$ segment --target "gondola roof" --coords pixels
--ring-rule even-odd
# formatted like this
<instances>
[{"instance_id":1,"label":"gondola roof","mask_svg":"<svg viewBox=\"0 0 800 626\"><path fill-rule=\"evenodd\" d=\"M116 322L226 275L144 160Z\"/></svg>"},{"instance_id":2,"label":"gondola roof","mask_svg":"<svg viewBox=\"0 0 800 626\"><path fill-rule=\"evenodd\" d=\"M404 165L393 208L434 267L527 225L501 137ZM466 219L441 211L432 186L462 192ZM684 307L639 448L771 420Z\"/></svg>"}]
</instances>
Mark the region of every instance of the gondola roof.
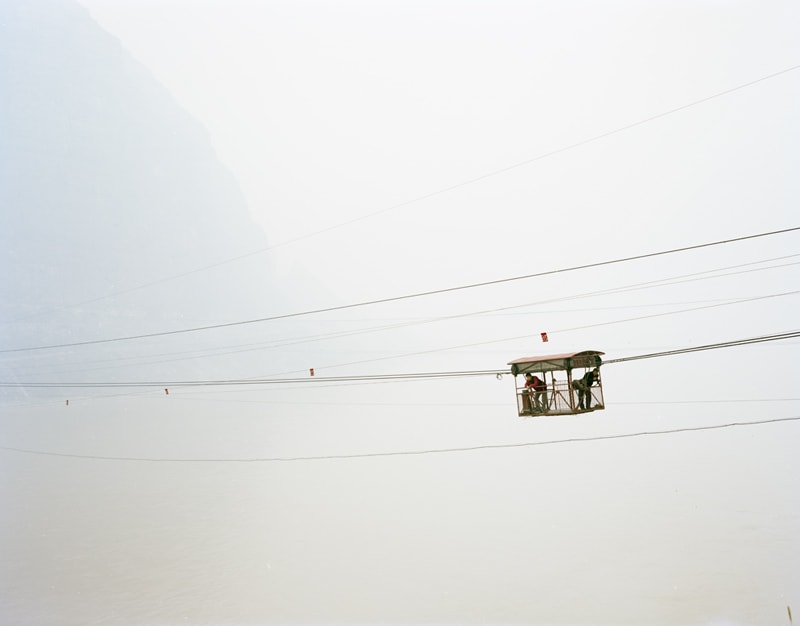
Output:
<instances>
[{"instance_id":1,"label":"gondola roof","mask_svg":"<svg viewBox=\"0 0 800 626\"><path fill-rule=\"evenodd\" d=\"M586 350L577 352L549 355L523 357L508 362L512 367L512 373L516 374L531 372L562 371L577 368L597 367L601 365L603 352L592 350Z\"/></svg>"}]
</instances>

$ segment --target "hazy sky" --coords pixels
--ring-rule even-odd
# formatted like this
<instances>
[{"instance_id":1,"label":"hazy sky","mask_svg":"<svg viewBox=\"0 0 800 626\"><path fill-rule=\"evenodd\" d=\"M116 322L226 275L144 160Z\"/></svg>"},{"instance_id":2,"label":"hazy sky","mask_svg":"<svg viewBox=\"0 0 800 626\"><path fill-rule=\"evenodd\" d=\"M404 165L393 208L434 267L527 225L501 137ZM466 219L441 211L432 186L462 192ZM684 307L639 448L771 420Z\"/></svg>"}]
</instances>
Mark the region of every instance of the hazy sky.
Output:
<instances>
[{"instance_id":1,"label":"hazy sky","mask_svg":"<svg viewBox=\"0 0 800 626\"><path fill-rule=\"evenodd\" d=\"M437 192L792 67L798 50L792 27L797 9L791 3L477 2L317 2L151 3L139 2L83 2L95 18L167 86L179 102L208 129L222 162L236 174L255 219L263 226L271 244L278 244ZM369 219L279 250L271 260L280 267L302 264L330 288L343 289L341 275L353 276L345 295L359 295L379 277L404 290L512 273L543 260L514 257L512 232L525 223L546 259L566 245L622 251L647 250L705 233L704 215L722 220L717 233L749 233L754 219L764 231L785 222L790 141L796 80L792 73L592 144ZM771 210L758 212L741 201L750 194ZM427 272L408 272L408 249ZM580 220L584 226L574 237L565 233ZM595 252L576 252L594 261Z\"/></svg>"},{"instance_id":2,"label":"hazy sky","mask_svg":"<svg viewBox=\"0 0 800 626\"><path fill-rule=\"evenodd\" d=\"M611 440L535 445L547 442L798 417L797 340L607 365L603 372L607 409L584 417L518 419L512 377L364 384L234 388L41 390L30 388L4 407L4 515L0 618L31 624L315 623L788 624L788 604L800 615L800 511L797 421ZM238 183L264 246L244 237L235 255L211 247L192 279L164 276L175 289L200 290L205 276L248 285L262 300L219 314L187 307L170 327L136 326L136 312L158 308L159 293L152 276L129 271L70 312L90 316L107 305L132 314L88 336L72 337L58 308L43 314L40 324L56 344L247 320L490 281L796 227L800 153L800 7L795 2L279 1L80 0L80 4L207 132L218 159ZM2 355L15 380L162 381L305 375L312 366L319 376L502 369L516 357L585 349L604 350L606 359L798 330L798 233L793 232L661 257L294 319L60 351L57 366L46 353ZM484 448L406 456L273 462L264 459ZM155 461L48 457L7 448L90 457L133 457ZM19 347L8 329L4 346Z\"/></svg>"}]
</instances>

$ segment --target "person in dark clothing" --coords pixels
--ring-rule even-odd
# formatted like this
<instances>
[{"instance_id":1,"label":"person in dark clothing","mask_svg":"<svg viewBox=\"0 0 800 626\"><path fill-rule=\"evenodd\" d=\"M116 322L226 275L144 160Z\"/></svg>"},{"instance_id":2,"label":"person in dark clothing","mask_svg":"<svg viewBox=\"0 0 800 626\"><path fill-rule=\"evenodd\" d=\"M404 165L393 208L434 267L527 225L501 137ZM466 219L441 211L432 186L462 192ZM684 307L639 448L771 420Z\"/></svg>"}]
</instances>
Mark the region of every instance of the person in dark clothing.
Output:
<instances>
[{"instance_id":1,"label":"person in dark clothing","mask_svg":"<svg viewBox=\"0 0 800 626\"><path fill-rule=\"evenodd\" d=\"M592 394L591 396L591 388L595 381L599 379L599 368L594 368L594 369L586 373L581 379L573 381L572 386L578 393L578 405L581 410L589 410L591 407Z\"/></svg>"}]
</instances>

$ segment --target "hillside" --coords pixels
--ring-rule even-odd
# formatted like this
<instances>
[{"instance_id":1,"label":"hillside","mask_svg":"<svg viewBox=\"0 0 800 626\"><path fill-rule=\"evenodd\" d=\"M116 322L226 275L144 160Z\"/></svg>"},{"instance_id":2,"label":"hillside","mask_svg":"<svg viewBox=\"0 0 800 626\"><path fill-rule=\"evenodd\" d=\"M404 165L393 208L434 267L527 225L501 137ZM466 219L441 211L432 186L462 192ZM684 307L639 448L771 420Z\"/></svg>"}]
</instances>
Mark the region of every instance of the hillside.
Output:
<instances>
[{"instance_id":1,"label":"hillside","mask_svg":"<svg viewBox=\"0 0 800 626\"><path fill-rule=\"evenodd\" d=\"M245 274L235 267L201 273L121 296L106 297L266 247L263 235L250 219L243 197L232 175L218 162L209 137L201 125L180 108L164 87L113 38L99 27L82 7L68 0L8 0L0 5L0 163L0 252L3 271L0 275L0 343L6 347L91 338L102 335L160 329L167 323L184 319L217 321L265 300L258 290L267 273L257 263L249 263Z\"/></svg>"}]
</instances>

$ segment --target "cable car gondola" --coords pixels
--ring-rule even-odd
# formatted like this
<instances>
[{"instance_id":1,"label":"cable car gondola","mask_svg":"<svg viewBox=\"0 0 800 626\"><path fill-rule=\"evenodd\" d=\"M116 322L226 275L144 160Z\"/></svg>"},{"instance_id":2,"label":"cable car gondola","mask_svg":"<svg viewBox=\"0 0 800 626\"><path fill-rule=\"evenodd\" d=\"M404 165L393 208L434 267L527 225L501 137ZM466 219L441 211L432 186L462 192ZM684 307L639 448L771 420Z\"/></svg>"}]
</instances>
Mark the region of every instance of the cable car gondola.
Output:
<instances>
[{"instance_id":1,"label":"cable car gondola","mask_svg":"<svg viewBox=\"0 0 800 626\"><path fill-rule=\"evenodd\" d=\"M602 383L599 373L603 352L589 350L573 353L520 358L509 362L514 377L518 412L519 416L548 415L574 415L604 409ZM522 375L522 379L519 383L518 375Z\"/></svg>"}]
</instances>

